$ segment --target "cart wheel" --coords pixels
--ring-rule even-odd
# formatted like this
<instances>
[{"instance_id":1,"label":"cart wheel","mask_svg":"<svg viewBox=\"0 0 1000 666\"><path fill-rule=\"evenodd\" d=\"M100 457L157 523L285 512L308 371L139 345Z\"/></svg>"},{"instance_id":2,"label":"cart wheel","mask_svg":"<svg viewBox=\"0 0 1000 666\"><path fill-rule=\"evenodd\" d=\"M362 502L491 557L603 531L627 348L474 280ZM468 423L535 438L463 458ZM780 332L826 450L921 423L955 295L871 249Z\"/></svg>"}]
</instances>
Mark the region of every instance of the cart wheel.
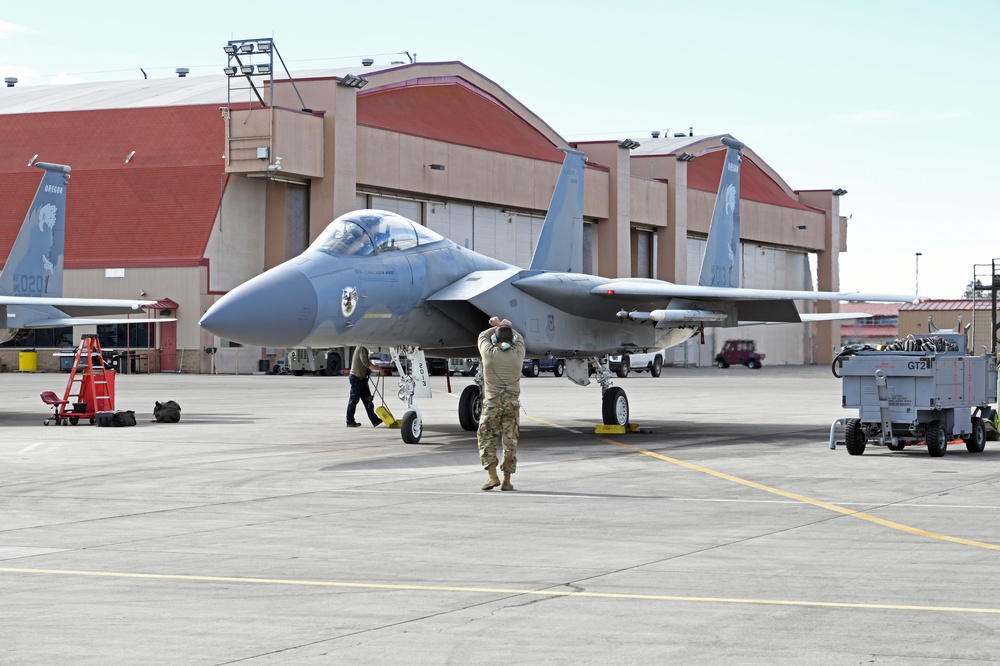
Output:
<instances>
[{"instance_id":1,"label":"cart wheel","mask_svg":"<svg viewBox=\"0 0 1000 666\"><path fill-rule=\"evenodd\" d=\"M892 443L886 445L889 450L894 451L903 451L905 447L905 443L901 442L895 444L890 444Z\"/></svg>"},{"instance_id":2,"label":"cart wheel","mask_svg":"<svg viewBox=\"0 0 1000 666\"><path fill-rule=\"evenodd\" d=\"M845 426L845 443L849 454L854 455L862 455L866 449L867 437L865 433L861 428L861 422L859 418L847 419Z\"/></svg>"},{"instance_id":3,"label":"cart wheel","mask_svg":"<svg viewBox=\"0 0 1000 666\"><path fill-rule=\"evenodd\" d=\"M985 424L982 418L976 417L972 417L972 431L969 437L965 438L965 442L967 450L972 453L979 453L984 450L986 441L986 435Z\"/></svg>"},{"instance_id":4,"label":"cart wheel","mask_svg":"<svg viewBox=\"0 0 1000 666\"><path fill-rule=\"evenodd\" d=\"M74 425L74 426L78 424L80 418L76 417L70 417L69 420L70 424Z\"/></svg>"},{"instance_id":5,"label":"cart wheel","mask_svg":"<svg viewBox=\"0 0 1000 666\"><path fill-rule=\"evenodd\" d=\"M402 419L401 426L401 435L404 442L410 444L415 444L419 442L422 434L422 426L421 421L416 411L410 410L405 413Z\"/></svg>"},{"instance_id":6,"label":"cart wheel","mask_svg":"<svg viewBox=\"0 0 1000 666\"><path fill-rule=\"evenodd\" d=\"M927 426L925 432L925 442L930 456L935 457L941 457L946 454L947 438L943 425L940 420L933 420Z\"/></svg>"},{"instance_id":7,"label":"cart wheel","mask_svg":"<svg viewBox=\"0 0 1000 666\"><path fill-rule=\"evenodd\" d=\"M48 426L50 422L49 419L47 419L43 421L43 425L46 426Z\"/></svg>"},{"instance_id":8,"label":"cart wheel","mask_svg":"<svg viewBox=\"0 0 1000 666\"><path fill-rule=\"evenodd\" d=\"M96 423L96 418L91 418L90 417L89 422L91 425L95 425Z\"/></svg>"},{"instance_id":9,"label":"cart wheel","mask_svg":"<svg viewBox=\"0 0 1000 666\"><path fill-rule=\"evenodd\" d=\"M64 418L60 421L60 425L67 426L69 425L69 420L68 418Z\"/></svg>"}]
</instances>

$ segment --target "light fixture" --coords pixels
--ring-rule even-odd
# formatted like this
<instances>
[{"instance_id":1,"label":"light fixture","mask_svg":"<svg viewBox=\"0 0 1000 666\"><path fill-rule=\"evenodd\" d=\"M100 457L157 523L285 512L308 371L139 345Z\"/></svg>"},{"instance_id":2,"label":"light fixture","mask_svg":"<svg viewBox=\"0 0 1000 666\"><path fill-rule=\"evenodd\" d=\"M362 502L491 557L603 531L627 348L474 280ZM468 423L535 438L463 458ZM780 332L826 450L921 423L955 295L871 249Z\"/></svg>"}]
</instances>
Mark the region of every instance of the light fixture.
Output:
<instances>
[{"instance_id":1,"label":"light fixture","mask_svg":"<svg viewBox=\"0 0 1000 666\"><path fill-rule=\"evenodd\" d=\"M432 170L444 171L446 169L445 165L436 163L431 163L433 164L426 165Z\"/></svg>"},{"instance_id":2,"label":"light fixture","mask_svg":"<svg viewBox=\"0 0 1000 666\"><path fill-rule=\"evenodd\" d=\"M362 77L351 74L346 74L338 83L338 85L360 89L361 88L368 84L368 80Z\"/></svg>"},{"instance_id":3,"label":"light fixture","mask_svg":"<svg viewBox=\"0 0 1000 666\"><path fill-rule=\"evenodd\" d=\"M687 152L683 152L677 156L676 160L683 162L689 162L695 159L695 155Z\"/></svg>"},{"instance_id":4,"label":"light fixture","mask_svg":"<svg viewBox=\"0 0 1000 666\"><path fill-rule=\"evenodd\" d=\"M18 82L18 78L16 77L5 77L4 80L6 87L14 87L17 82Z\"/></svg>"},{"instance_id":5,"label":"light fixture","mask_svg":"<svg viewBox=\"0 0 1000 666\"><path fill-rule=\"evenodd\" d=\"M799 230L806 230L808 226L804 225L797 225L796 229L797 228Z\"/></svg>"},{"instance_id":6,"label":"light fixture","mask_svg":"<svg viewBox=\"0 0 1000 666\"><path fill-rule=\"evenodd\" d=\"M271 74L271 64L261 64L257 66L257 70L259 74Z\"/></svg>"},{"instance_id":7,"label":"light fixture","mask_svg":"<svg viewBox=\"0 0 1000 666\"><path fill-rule=\"evenodd\" d=\"M235 45L231 44L228 44L223 47L226 54L230 56L235 55L237 49Z\"/></svg>"},{"instance_id":8,"label":"light fixture","mask_svg":"<svg viewBox=\"0 0 1000 666\"><path fill-rule=\"evenodd\" d=\"M269 41L262 41L257 43L257 48L259 52L264 53L270 53L272 49L272 43Z\"/></svg>"},{"instance_id":9,"label":"light fixture","mask_svg":"<svg viewBox=\"0 0 1000 666\"><path fill-rule=\"evenodd\" d=\"M253 74L254 70L254 65L250 64L240 65L240 70L243 75L249 75Z\"/></svg>"},{"instance_id":10,"label":"light fixture","mask_svg":"<svg viewBox=\"0 0 1000 666\"><path fill-rule=\"evenodd\" d=\"M230 66L223 69L224 72L227 76L232 77L236 76L238 72L238 68L235 66Z\"/></svg>"},{"instance_id":11,"label":"light fixture","mask_svg":"<svg viewBox=\"0 0 1000 666\"><path fill-rule=\"evenodd\" d=\"M842 188L838 188L832 192L833 196L842 196L846 194L847 194L847 190Z\"/></svg>"},{"instance_id":12,"label":"light fixture","mask_svg":"<svg viewBox=\"0 0 1000 666\"><path fill-rule=\"evenodd\" d=\"M630 150L637 148L641 145L639 142L627 138L618 142L619 147Z\"/></svg>"},{"instance_id":13,"label":"light fixture","mask_svg":"<svg viewBox=\"0 0 1000 666\"><path fill-rule=\"evenodd\" d=\"M182 78L186 77L189 72L189 68L184 67L180 67L175 69L175 71L178 77Z\"/></svg>"},{"instance_id":14,"label":"light fixture","mask_svg":"<svg viewBox=\"0 0 1000 666\"><path fill-rule=\"evenodd\" d=\"M253 53L254 49L254 44L251 42L247 42L240 45L240 52L246 54Z\"/></svg>"}]
</instances>

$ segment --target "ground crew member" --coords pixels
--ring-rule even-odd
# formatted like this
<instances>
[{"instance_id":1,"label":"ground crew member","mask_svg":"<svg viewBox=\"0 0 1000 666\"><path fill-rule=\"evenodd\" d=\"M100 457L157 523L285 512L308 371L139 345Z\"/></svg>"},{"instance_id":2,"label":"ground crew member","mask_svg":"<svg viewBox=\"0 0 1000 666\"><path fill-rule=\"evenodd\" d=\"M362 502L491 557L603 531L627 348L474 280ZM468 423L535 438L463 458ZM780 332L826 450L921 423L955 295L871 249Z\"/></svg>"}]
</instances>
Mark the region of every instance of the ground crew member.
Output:
<instances>
[{"instance_id":1,"label":"ground crew member","mask_svg":"<svg viewBox=\"0 0 1000 666\"><path fill-rule=\"evenodd\" d=\"M491 327L479 334L478 343L482 363L485 394L477 437L482 465L489 475L488 481L482 486L482 490L490 490L498 486L505 491L514 490L510 477L516 470L516 449L519 436L519 407L520 381L525 351L522 336L512 329L511 321L493 316L489 321ZM504 476L502 484L497 475L498 462L496 452L498 438L502 440L503 459L499 464Z\"/></svg>"},{"instance_id":2,"label":"ground crew member","mask_svg":"<svg viewBox=\"0 0 1000 666\"><path fill-rule=\"evenodd\" d=\"M351 368L349 377L350 385L350 395L346 413L347 427L358 427L362 425L355 420L356 408L359 400L363 402L369 418L373 426L378 427L382 422L375 412L373 397L371 393L368 381L372 370L380 374L382 369L370 362L368 349L360 345L355 349L351 362Z\"/></svg>"}]
</instances>

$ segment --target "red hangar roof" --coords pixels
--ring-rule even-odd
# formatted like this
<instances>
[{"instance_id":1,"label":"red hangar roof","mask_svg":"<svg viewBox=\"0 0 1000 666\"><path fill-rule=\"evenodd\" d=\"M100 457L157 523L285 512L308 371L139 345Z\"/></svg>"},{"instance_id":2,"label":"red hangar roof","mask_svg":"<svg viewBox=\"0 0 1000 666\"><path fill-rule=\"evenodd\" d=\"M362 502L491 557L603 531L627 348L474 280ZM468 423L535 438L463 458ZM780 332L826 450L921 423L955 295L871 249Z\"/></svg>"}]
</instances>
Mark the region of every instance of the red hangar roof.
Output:
<instances>
[{"instance_id":1,"label":"red hangar roof","mask_svg":"<svg viewBox=\"0 0 1000 666\"><path fill-rule=\"evenodd\" d=\"M16 114L4 115L5 145L0 160L0 197L7 203L0 212L0 247L11 247L41 179L41 170L26 166L34 154L41 161L66 164L72 169L67 198L65 268L197 265L203 257L225 185L224 161L221 157L225 143L225 130L217 104ZM77 229L87 229L86 237L73 231Z\"/></svg>"},{"instance_id":2,"label":"red hangar roof","mask_svg":"<svg viewBox=\"0 0 1000 666\"><path fill-rule=\"evenodd\" d=\"M815 212L817 209L804 205L787 194L781 186L777 183L745 154L742 159L740 178L740 198L773 205ZM688 163L688 188L715 193L718 189L726 151L721 149L699 155L696 159Z\"/></svg>"},{"instance_id":3,"label":"red hangar roof","mask_svg":"<svg viewBox=\"0 0 1000 666\"><path fill-rule=\"evenodd\" d=\"M564 156L547 137L493 96L456 76L420 78L376 88L368 92L359 92L357 104L357 124L496 152L561 163Z\"/></svg>"}]
</instances>

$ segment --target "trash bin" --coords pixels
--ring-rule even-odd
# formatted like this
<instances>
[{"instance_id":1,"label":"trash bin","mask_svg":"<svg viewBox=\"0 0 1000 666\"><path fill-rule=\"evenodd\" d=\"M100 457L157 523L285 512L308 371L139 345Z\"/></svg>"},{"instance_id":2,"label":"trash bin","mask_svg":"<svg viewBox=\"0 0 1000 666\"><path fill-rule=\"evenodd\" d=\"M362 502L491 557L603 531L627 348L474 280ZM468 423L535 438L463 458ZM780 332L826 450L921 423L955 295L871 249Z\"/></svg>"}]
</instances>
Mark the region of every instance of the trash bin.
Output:
<instances>
[{"instance_id":1,"label":"trash bin","mask_svg":"<svg viewBox=\"0 0 1000 666\"><path fill-rule=\"evenodd\" d=\"M23 351L19 352L19 372L37 372L37 352L33 350L28 351Z\"/></svg>"},{"instance_id":2,"label":"trash bin","mask_svg":"<svg viewBox=\"0 0 1000 666\"><path fill-rule=\"evenodd\" d=\"M66 347L61 349L60 354L60 371L65 372L69 372L72 370L75 357L75 349L71 347Z\"/></svg>"},{"instance_id":3,"label":"trash bin","mask_svg":"<svg viewBox=\"0 0 1000 666\"><path fill-rule=\"evenodd\" d=\"M134 372L134 368L130 368L130 356L128 351L122 351L118 356L117 372L121 374L130 374L130 370Z\"/></svg>"}]
</instances>

